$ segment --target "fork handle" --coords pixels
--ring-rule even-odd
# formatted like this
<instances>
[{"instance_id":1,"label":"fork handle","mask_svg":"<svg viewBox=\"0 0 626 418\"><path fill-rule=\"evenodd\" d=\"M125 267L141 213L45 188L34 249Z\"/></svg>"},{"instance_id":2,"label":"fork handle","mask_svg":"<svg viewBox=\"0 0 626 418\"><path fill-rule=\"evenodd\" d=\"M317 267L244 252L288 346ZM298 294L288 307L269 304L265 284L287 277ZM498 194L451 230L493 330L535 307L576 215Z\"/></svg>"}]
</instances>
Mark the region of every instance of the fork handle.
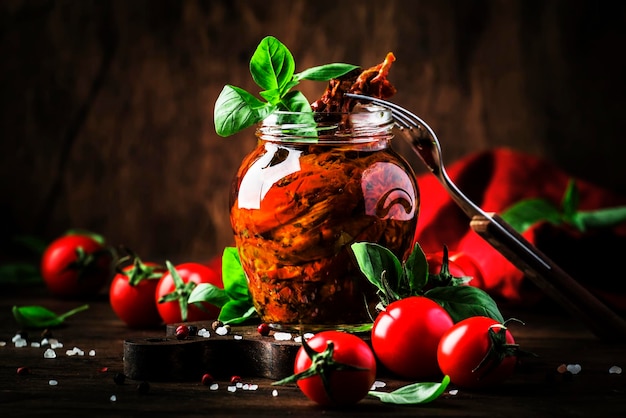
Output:
<instances>
[{"instance_id":1,"label":"fork handle","mask_svg":"<svg viewBox=\"0 0 626 418\"><path fill-rule=\"evenodd\" d=\"M500 217L496 214L488 214L490 217L474 216L470 223L470 227L517 267L547 295L557 302L572 315L584 322L597 337L609 341L626 341L626 320L620 316L597 298L538 249L534 246ZM539 263L536 259L527 255L533 252L544 261Z\"/></svg>"}]
</instances>

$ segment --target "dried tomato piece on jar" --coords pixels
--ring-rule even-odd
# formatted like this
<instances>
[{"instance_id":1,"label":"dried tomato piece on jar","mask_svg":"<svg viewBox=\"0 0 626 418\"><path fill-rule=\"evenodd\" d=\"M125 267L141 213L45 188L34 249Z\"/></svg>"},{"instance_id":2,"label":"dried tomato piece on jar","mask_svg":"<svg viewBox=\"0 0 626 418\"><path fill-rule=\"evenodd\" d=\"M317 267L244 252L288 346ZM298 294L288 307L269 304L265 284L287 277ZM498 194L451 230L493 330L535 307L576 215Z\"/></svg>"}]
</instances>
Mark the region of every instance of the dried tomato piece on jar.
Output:
<instances>
[{"instance_id":1,"label":"dried tomato piece on jar","mask_svg":"<svg viewBox=\"0 0 626 418\"><path fill-rule=\"evenodd\" d=\"M389 52L382 63L364 70L358 69L352 71L337 79L330 80L328 85L321 98L311 104L313 112L349 112L354 105L354 101L344 96L345 93L352 93L366 95L383 99L389 98L396 93L396 89L387 78L392 64L396 59L393 53Z\"/></svg>"}]
</instances>

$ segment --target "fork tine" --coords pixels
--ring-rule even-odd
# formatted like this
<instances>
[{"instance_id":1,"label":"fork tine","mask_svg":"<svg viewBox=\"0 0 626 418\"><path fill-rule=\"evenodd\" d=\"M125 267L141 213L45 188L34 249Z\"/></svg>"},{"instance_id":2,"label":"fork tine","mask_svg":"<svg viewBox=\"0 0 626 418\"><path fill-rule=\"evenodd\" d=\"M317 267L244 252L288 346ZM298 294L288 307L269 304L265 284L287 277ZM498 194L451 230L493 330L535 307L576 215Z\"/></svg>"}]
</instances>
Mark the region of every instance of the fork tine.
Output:
<instances>
[{"instance_id":1,"label":"fork tine","mask_svg":"<svg viewBox=\"0 0 626 418\"><path fill-rule=\"evenodd\" d=\"M346 93L345 96L351 98L363 100L378 104L391 110L393 116L400 127L409 129L415 127L427 127L427 125L417 116L400 106L394 103L381 99L369 96L361 95L360 94Z\"/></svg>"}]
</instances>

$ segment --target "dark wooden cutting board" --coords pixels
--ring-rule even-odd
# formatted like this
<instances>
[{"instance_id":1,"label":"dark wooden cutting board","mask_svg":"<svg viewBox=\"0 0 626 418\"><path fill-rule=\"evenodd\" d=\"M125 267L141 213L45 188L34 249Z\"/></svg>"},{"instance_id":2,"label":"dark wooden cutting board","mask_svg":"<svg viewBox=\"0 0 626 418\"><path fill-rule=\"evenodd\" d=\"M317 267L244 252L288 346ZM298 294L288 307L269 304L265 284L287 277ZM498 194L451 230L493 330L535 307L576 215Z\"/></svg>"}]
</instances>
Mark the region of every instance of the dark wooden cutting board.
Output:
<instances>
[{"instance_id":1,"label":"dark wooden cutting board","mask_svg":"<svg viewBox=\"0 0 626 418\"><path fill-rule=\"evenodd\" d=\"M190 336L182 340L176 339L175 330L179 324L168 325L164 334L153 338L129 339L124 341L124 373L129 379L155 381L180 381L200 379L204 373L209 373L216 378L220 376L229 377L234 375L263 377L277 380L292 374L295 356L301 344L293 339L286 341L280 341L275 338L273 332L268 336L261 336L257 331L256 326L233 326L227 335L221 336L211 329L211 323L193 322L185 324L210 331L210 337ZM298 337L294 332L291 337Z\"/></svg>"}]
</instances>

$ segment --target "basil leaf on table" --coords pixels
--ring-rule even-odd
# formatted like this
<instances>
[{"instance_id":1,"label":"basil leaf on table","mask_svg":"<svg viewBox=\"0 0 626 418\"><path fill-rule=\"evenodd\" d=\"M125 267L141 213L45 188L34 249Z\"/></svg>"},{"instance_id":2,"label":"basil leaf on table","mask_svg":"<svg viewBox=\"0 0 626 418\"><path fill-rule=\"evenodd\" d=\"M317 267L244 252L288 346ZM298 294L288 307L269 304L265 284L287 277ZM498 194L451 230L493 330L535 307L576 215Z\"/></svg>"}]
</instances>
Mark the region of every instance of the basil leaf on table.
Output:
<instances>
[{"instance_id":1,"label":"basil leaf on table","mask_svg":"<svg viewBox=\"0 0 626 418\"><path fill-rule=\"evenodd\" d=\"M438 398L446 389L450 381L449 376L445 375L441 382L429 382L409 384L391 392L370 391L368 394L378 398L384 403L403 405L413 405L429 403Z\"/></svg>"},{"instance_id":2,"label":"basil leaf on table","mask_svg":"<svg viewBox=\"0 0 626 418\"><path fill-rule=\"evenodd\" d=\"M83 305L60 315L58 315L52 311L42 306L13 306L12 313L18 324L26 328L51 328L63 324L66 318L89 308L89 305Z\"/></svg>"}]
</instances>

